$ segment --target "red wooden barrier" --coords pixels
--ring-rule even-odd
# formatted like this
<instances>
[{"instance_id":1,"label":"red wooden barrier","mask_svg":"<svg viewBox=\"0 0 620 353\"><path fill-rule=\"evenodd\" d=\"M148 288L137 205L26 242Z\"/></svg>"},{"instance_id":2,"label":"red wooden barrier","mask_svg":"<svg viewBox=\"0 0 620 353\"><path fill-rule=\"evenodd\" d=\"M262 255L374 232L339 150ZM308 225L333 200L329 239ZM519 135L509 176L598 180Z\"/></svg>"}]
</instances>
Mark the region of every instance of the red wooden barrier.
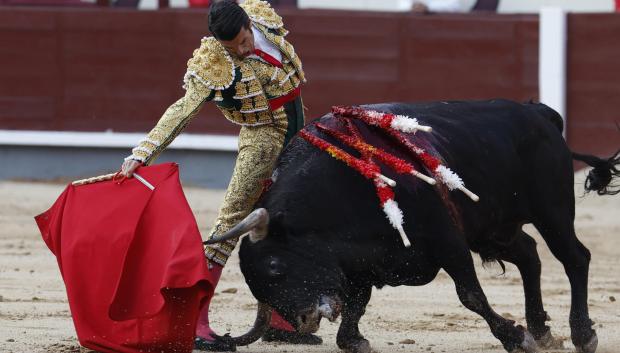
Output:
<instances>
[{"instance_id":1,"label":"red wooden barrier","mask_svg":"<svg viewBox=\"0 0 620 353\"><path fill-rule=\"evenodd\" d=\"M620 88L620 36L620 14L581 14L579 15L569 15L568 27L569 49L567 72L567 100L568 122L567 140L573 150L604 154L611 154L620 148Z\"/></svg>"}]
</instances>

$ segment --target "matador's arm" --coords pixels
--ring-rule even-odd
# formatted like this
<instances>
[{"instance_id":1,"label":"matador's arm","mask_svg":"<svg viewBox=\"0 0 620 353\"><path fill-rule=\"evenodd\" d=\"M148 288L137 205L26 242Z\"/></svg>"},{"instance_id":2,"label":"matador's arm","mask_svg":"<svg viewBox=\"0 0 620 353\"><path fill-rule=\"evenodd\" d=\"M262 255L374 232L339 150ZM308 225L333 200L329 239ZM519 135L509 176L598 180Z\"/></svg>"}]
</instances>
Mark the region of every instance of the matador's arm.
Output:
<instances>
[{"instance_id":1,"label":"matador's arm","mask_svg":"<svg viewBox=\"0 0 620 353\"><path fill-rule=\"evenodd\" d=\"M126 158L136 160L141 162L145 165L151 164L157 157L181 132L193 117L197 115L204 104L213 98L214 92L203 85L194 78L190 78L185 85L186 91L185 95L169 107L165 112L156 125L148 134L145 138L140 141L137 147L133 148L131 155Z\"/></svg>"}]
</instances>

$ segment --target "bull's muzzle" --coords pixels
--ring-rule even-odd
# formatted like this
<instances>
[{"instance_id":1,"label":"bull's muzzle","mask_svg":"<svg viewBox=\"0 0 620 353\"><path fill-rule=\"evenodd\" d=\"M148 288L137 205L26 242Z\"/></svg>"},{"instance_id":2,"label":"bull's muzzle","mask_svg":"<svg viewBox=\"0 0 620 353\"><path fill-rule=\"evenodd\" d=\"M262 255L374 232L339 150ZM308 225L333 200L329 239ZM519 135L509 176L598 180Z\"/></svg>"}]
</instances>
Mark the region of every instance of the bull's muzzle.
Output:
<instances>
[{"instance_id":1,"label":"bull's muzzle","mask_svg":"<svg viewBox=\"0 0 620 353\"><path fill-rule=\"evenodd\" d=\"M297 325L297 330L302 333L313 333L318 331L320 325L321 315L318 309L318 306L314 306L314 307L298 312L296 317Z\"/></svg>"},{"instance_id":2,"label":"bull's muzzle","mask_svg":"<svg viewBox=\"0 0 620 353\"><path fill-rule=\"evenodd\" d=\"M340 300L336 295L335 297L323 295L319 298L319 303L310 308L297 312L296 321L298 331L304 333L315 333L319 328L321 319L324 317L332 322L336 320L340 314L342 305Z\"/></svg>"},{"instance_id":3,"label":"bull's muzzle","mask_svg":"<svg viewBox=\"0 0 620 353\"><path fill-rule=\"evenodd\" d=\"M340 298L337 296L331 296L321 295L319 302L318 310L322 317L326 317L329 321L333 322L337 319L342 309L342 304Z\"/></svg>"}]
</instances>

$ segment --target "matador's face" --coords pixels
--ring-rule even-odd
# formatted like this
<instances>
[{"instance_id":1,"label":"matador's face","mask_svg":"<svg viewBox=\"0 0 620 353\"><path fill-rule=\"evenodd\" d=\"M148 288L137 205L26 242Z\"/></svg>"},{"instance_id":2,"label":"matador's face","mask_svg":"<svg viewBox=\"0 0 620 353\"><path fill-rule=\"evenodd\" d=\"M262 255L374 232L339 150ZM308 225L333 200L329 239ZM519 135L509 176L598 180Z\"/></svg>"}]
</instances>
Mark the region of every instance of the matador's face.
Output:
<instances>
[{"instance_id":1,"label":"matador's face","mask_svg":"<svg viewBox=\"0 0 620 353\"><path fill-rule=\"evenodd\" d=\"M254 38L253 33L250 27L246 28L242 27L240 31L235 38L229 41L223 40L218 40L230 54L242 59L253 53L255 48L254 42Z\"/></svg>"}]
</instances>

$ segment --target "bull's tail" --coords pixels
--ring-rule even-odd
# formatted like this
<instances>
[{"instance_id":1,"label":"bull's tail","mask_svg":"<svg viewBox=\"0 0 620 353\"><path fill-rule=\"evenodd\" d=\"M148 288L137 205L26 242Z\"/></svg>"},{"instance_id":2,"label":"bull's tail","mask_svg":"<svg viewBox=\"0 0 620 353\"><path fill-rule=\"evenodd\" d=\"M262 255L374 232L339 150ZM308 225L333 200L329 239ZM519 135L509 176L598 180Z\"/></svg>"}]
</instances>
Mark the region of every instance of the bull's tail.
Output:
<instances>
[{"instance_id":1,"label":"bull's tail","mask_svg":"<svg viewBox=\"0 0 620 353\"><path fill-rule=\"evenodd\" d=\"M620 184L616 183L615 178L620 177L620 150L608 159L602 159L595 156L576 153L572 151L572 158L584 162L593 168L589 173L585 182L585 188L586 192L595 191L600 195L615 195L620 193ZM564 123L561 115L553 109L542 103L537 103L531 100L523 104L535 111L550 122L562 133Z\"/></svg>"},{"instance_id":2,"label":"bull's tail","mask_svg":"<svg viewBox=\"0 0 620 353\"><path fill-rule=\"evenodd\" d=\"M585 182L585 188L586 192L595 191L600 195L615 195L620 193L620 184L617 183L615 179L620 177L620 150L608 159L603 159L590 155L585 155L572 152L572 158L584 162L593 168L589 173Z\"/></svg>"}]
</instances>

